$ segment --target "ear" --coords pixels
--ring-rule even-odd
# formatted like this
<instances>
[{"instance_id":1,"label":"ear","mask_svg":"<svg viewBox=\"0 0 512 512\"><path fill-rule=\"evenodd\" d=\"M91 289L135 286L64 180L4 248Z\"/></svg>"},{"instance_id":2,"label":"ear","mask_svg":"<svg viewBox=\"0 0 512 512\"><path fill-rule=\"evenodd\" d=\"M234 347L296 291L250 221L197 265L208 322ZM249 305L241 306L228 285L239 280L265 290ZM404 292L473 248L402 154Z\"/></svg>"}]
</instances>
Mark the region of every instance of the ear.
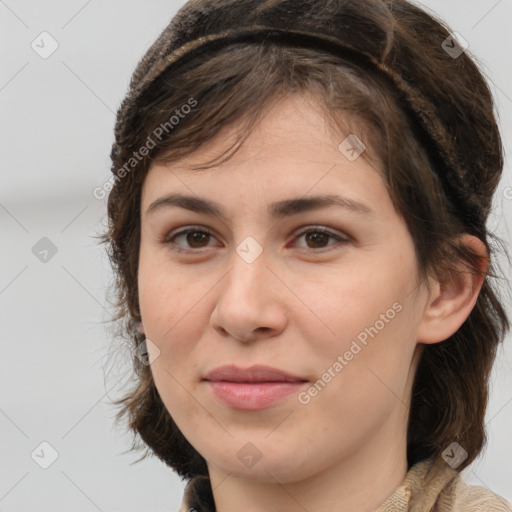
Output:
<instances>
[{"instance_id":1,"label":"ear","mask_svg":"<svg viewBox=\"0 0 512 512\"><path fill-rule=\"evenodd\" d=\"M138 328L139 332L139 333L144 334L145 334L144 326L141 322Z\"/></svg>"},{"instance_id":2,"label":"ear","mask_svg":"<svg viewBox=\"0 0 512 512\"><path fill-rule=\"evenodd\" d=\"M446 272L442 278L431 278L430 282L431 288L417 335L418 343L431 344L443 341L455 333L468 317L476 302L489 267L489 256L484 244L481 240L469 234L465 234L460 237L460 242L480 257L478 275L473 274L467 266L459 268Z\"/></svg>"}]
</instances>

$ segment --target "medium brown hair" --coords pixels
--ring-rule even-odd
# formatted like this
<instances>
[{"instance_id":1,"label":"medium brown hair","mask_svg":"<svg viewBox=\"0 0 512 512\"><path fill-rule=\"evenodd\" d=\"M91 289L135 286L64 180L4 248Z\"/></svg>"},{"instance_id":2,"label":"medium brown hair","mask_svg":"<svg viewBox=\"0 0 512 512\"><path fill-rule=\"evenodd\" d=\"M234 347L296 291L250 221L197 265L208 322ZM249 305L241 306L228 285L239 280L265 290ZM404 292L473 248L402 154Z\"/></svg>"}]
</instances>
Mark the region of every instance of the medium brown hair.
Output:
<instances>
[{"instance_id":1,"label":"medium brown hair","mask_svg":"<svg viewBox=\"0 0 512 512\"><path fill-rule=\"evenodd\" d=\"M509 320L490 280L496 276L494 236L486 231L484 217L479 226L466 222L444 189L426 141L413 116L401 107L401 97L381 73L354 64L339 56L314 47L299 47L267 41L256 43L234 43L222 48L213 48L160 75L149 88L118 148L112 152L112 169L115 174L150 137L156 143L147 156L122 178L116 180L108 199L108 230L103 236L114 271L115 320L120 337L135 347L143 340L137 330L141 318L138 300L137 277L140 239L141 188L152 162L172 163L190 154L227 127L240 127L238 140L219 158L197 168L205 169L220 163L234 153L272 106L293 93L307 97L341 138L353 133L368 147L363 156L383 169L383 177L395 207L405 219L414 244L421 277L459 269L462 262L470 272L479 274L479 256L457 242L462 233L478 235L491 255L491 263L475 306L459 330L444 342L425 346L414 380L409 415L407 454L409 465L440 454L455 440L470 454L459 470L470 464L482 449L486 440L484 417L487 404L489 377L498 346L509 327ZM460 160L470 162L476 151L487 156L486 180L478 186L483 203L490 203L503 167L501 140L494 115L491 93L477 66L464 54L466 72L449 75L440 58L440 42L450 34L440 21L405 2L394 2L401 7L400 19L394 17L386 2L378 2L385 15L372 21L388 34L390 48L397 32L411 51L422 55L423 65L428 65L440 89L438 109L451 109L449 131L457 140ZM117 421L126 420L134 436L132 449L147 447L144 456L152 452L184 478L208 474L205 460L182 435L159 396L149 367L133 355L136 383L116 404L120 406ZM193 98L196 106L174 126L155 138L155 129L169 121L170 116ZM374 14L362 0L352 21L354 32L366 30L365 20ZM426 35L418 41L418 30Z\"/></svg>"}]
</instances>

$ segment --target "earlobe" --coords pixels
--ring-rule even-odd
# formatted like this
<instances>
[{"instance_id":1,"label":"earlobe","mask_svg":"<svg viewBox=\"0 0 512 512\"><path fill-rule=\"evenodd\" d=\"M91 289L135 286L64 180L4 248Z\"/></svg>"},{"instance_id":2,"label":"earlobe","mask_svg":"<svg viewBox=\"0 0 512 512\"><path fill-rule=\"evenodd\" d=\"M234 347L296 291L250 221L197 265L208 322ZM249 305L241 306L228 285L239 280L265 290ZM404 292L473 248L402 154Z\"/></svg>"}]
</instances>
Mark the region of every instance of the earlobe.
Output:
<instances>
[{"instance_id":1,"label":"earlobe","mask_svg":"<svg viewBox=\"0 0 512 512\"><path fill-rule=\"evenodd\" d=\"M431 344L441 342L453 335L465 321L471 312L476 302L487 272L489 264L489 256L485 246L482 241L471 235L466 234L460 237L460 243L464 245L473 253L479 256L479 271L475 272L462 263L455 268L446 272L442 278L433 280L429 296L417 334L418 343Z\"/></svg>"},{"instance_id":2,"label":"earlobe","mask_svg":"<svg viewBox=\"0 0 512 512\"><path fill-rule=\"evenodd\" d=\"M139 333L144 334L145 334L144 326L141 322L138 328Z\"/></svg>"}]
</instances>

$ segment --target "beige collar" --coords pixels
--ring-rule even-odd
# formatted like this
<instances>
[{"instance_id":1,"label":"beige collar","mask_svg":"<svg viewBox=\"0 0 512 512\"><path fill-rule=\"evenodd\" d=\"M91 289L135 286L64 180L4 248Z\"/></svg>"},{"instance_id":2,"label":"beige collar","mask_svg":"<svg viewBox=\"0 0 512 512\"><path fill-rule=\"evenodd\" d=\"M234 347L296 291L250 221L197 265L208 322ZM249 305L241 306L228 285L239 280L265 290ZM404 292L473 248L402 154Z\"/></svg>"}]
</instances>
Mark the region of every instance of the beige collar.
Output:
<instances>
[{"instance_id":1,"label":"beige collar","mask_svg":"<svg viewBox=\"0 0 512 512\"><path fill-rule=\"evenodd\" d=\"M483 487L468 486L460 476L458 472L454 470L442 459L436 461L428 459L413 466L408 472L402 483L384 503L380 506L376 512L512 512L512 505L502 498L491 491ZM214 504L204 499L199 503L198 498L201 494L198 488L198 482L205 482L205 477L195 477L187 484L179 512L215 512Z\"/></svg>"}]
</instances>

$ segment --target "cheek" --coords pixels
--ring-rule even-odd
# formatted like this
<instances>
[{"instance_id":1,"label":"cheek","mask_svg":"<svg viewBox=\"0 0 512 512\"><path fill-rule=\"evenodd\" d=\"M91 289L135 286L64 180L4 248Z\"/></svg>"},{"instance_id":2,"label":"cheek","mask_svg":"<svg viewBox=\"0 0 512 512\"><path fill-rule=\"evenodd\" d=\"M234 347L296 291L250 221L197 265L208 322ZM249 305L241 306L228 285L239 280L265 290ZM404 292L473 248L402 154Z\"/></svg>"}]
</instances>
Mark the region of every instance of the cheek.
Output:
<instances>
[{"instance_id":1,"label":"cheek","mask_svg":"<svg viewBox=\"0 0 512 512\"><path fill-rule=\"evenodd\" d=\"M310 388L301 398L301 403L308 403L316 410L321 410L329 425L336 425L340 417L349 417L353 424L365 425L378 424L393 408L399 399L403 403L408 402L405 394L410 367L416 345L417 307L414 297L416 266L413 252L398 256L391 253L385 259L381 253L379 260L380 267L361 258L358 264L353 265L350 272L344 272L324 286L321 293L309 294L309 299L319 306L318 315L329 328L322 337L314 334L320 324L317 320L303 323L303 332L308 332L309 348L307 356L316 369L317 385Z\"/></svg>"},{"instance_id":2,"label":"cheek","mask_svg":"<svg viewBox=\"0 0 512 512\"><path fill-rule=\"evenodd\" d=\"M138 274L138 288L140 309L146 337L156 344L160 352L160 356L166 357L171 349L169 341L174 340L176 332L181 327L179 319L186 320L187 294L183 291L188 289L178 273L173 275L168 266L161 258L155 258L156 251L146 250L143 244L140 255ZM172 347L173 352L180 349L181 344L176 344L176 347Z\"/></svg>"},{"instance_id":3,"label":"cheek","mask_svg":"<svg viewBox=\"0 0 512 512\"><path fill-rule=\"evenodd\" d=\"M173 323L179 319L180 313L184 314L190 295L196 293L197 284L193 279L187 278L186 273L174 270L164 250L149 247L149 243L143 243L140 252L138 274L138 290L141 313L148 335L148 328L166 325L167 329L171 328Z\"/></svg>"},{"instance_id":4,"label":"cheek","mask_svg":"<svg viewBox=\"0 0 512 512\"><path fill-rule=\"evenodd\" d=\"M411 292L414 288L416 267L413 254L394 254L391 250L388 254L382 252L377 259L373 254L355 256L353 261L347 262L345 267L333 271L329 279L324 278L315 284L311 282L304 284L299 293L306 298L311 312L303 318L303 329L309 332L308 338L322 354L342 353L349 349L354 340L359 340L362 347L372 339L388 338L392 344L409 343L407 334L413 327Z\"/></svg>"},{"instance_id":5,"label":"cheek","mask_svg":"<svg viewBox=\"0 0 512 512\"><path fill-rule=\"evenodd\" d=\"M339 295L338 301L329 309L329 317L336 335L329 338L333 340L327 348L319 343L316 353L321 353L321 363L324 372L320 377L322 382L328 382L324 389L320 383L322 398L316 403L329 404L333 416L348 413L362 424L370 422L373 414L375 421L390 410L398 399L406 403L405 391L411 363L416 343L415 330L417 326L417 305L413 296L416 269L414 257L407 258L382 260L381 272L376 271L375 265L371 266L362 265L359 273L347 275L343 283L343 296L332 287L328 293Z\"/></svg>"},{"instance_id":6,"label":"cheek","mask_svg":"<svg viewBox=\"0 0 512 512\"><path fill-rule=\"evenodd\" d=\"M204 326L204 318L200 317L200 298L205 295L204 284L189 279L183 274L172 272L167 262L157 261L141 254L138 277L139 287L139 302L146 335L158 348L158 355L151 364L151 370L155 384L167 410L172 411L173 419L184 432L197 427L195 418L202 418L202 410L196 401L191 398L195 391L195 376L197 372L197 344Z\"/></svg>"},{"instance_id":7,"label":"cheek","mask_svg":"<svg viewBox=\"0 0 512 512\"><path fill-rule=\"evenodd\" d=\"M138 278L139 286L139 302L146 335L159 349L159 358L151 365L157 381L156 372L160 371L166 382L171 375L187 386L192 385L200 373L197 369L198 362L204 360L205 347L201 345L210 318L212 305L210 299L212 291L220 278L212 271L205 272L199 277L193 265L172 266L164 256L151 254L145 255L141 253ZM171 388L175 388L172 382L168 382Z\"/></svg>"},{"instance_id":8,"label":"cheek","mask_svg":"<svg viewBox=\"0 0 512 512\"><path fill-rule=\"evenodd\" d=\"M201 287L197 285L181 286L177 284L175 280L167 280L161 273L157 279L148 278L139 290L139 296L141 313L147 338L151 339L158 347L162 356L168 361L176 361L194 349L196 341L200 339L200 333L204 327L204 319L199 317L200 309L198 305L199 298L203 295Z\"/></svg>"}]
</instances>

